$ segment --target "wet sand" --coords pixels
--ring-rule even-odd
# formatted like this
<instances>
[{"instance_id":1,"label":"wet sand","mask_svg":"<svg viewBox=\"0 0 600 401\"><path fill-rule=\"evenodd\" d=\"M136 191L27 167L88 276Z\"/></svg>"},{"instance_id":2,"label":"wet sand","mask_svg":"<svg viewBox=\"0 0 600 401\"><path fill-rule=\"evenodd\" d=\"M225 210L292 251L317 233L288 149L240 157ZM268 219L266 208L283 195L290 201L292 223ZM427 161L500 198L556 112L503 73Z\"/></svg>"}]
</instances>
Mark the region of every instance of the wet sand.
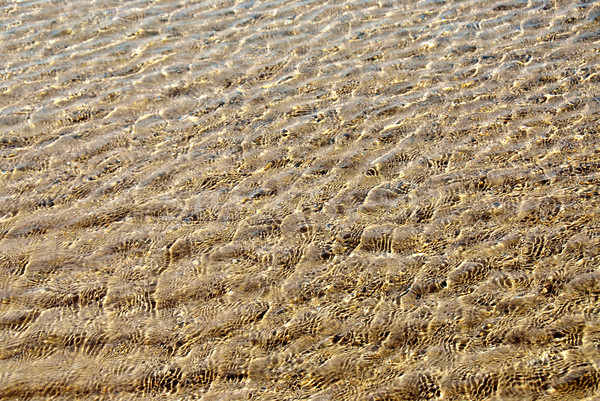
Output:
<instances>
[{"instance_id":1,"label":"wet sand","mask_svg":"<svg viewBox=\"0 0 600 401\"><path fill-rule=\"evenodd\" d=\"M600 66L600 5L594 1L289 1L208 1L0 1L0 92L0 399L66 399L283 400L594 400L600 390Z\"/></svg>"}]
</instances>

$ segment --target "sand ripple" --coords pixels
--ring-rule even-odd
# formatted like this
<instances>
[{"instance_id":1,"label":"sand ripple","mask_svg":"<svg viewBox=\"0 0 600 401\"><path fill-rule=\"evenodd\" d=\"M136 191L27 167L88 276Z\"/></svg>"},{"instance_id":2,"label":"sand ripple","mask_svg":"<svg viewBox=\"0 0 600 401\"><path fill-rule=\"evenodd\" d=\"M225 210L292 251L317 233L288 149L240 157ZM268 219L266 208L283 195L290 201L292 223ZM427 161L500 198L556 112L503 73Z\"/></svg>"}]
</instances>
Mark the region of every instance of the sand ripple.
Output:
<instances>
[{"instance_id":1,"label":"sand ripple","mask_svg":"<svg viewBox=\"0 0 600 401\"><path fill-rule=\"evenodd\" d=\"M0 399L404 400L593 400L600 390L600 212L598 201L600 178L600 8L594 0L477 1L473 0L345 1L57 1L0 1L0 296Z\"/></svg>"}]
</instances>

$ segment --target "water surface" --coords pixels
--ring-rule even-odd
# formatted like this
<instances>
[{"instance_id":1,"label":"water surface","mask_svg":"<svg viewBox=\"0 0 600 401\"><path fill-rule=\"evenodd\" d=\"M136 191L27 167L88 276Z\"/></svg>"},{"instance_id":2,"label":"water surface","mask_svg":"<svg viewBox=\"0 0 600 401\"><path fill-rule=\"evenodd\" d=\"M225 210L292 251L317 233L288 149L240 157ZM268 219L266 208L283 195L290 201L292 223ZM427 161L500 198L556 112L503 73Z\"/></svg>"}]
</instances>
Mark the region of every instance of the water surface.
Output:
<instances>
[{"instance_id":1,"label":"water surface","mask_svg":"<svg viewBox=\"0 0 600 401\"><path fill-rule=\"evenodd\" d=\"M381 1L5 1L0 7L0 399L403 400L594 400L600 381L600 219L598 197L600 178L600 7L596 1L477 1L473 0Z\"/></svg>"}]
</instances>

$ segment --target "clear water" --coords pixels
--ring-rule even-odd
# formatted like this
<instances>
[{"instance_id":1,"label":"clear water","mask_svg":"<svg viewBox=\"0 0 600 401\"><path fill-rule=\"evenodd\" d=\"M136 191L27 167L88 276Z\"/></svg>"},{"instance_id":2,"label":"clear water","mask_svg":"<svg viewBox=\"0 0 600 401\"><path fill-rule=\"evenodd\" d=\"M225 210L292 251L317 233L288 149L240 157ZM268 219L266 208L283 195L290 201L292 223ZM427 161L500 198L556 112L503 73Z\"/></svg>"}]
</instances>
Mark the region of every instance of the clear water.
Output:
<instances>
[{"instance_id":1,"label":"clear water","mask_svg":"<svg viewBox=\"0 0 600 401\"><path fill-rule=\"evenodd\" d=\"M600 179L600 5L594 1L201 1L1 1L0 11L0 399L405 400L532 400L595 399L600 381L600 214L598 198Z\"/></svg>"}]
</instances>

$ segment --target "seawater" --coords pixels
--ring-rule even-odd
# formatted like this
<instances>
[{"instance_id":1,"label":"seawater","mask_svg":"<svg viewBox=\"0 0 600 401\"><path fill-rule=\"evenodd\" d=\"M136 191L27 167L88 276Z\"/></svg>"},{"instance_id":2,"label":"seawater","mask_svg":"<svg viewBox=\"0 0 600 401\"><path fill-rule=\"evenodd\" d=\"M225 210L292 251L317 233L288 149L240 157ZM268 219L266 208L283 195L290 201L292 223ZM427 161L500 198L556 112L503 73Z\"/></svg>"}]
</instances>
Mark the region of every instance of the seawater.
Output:
<instances>
[{"instance_id":1,"label":"seawater","mask_svg":"<svg viewBox=\"0 0 600 401\"><path fill-rule=\"evenodd\" d=\"M389 400L592 400L598 396L600 380L600 134L600 4L590 0L262 1L0 1L0 399Z\"/></svg>"}]
</instances>

